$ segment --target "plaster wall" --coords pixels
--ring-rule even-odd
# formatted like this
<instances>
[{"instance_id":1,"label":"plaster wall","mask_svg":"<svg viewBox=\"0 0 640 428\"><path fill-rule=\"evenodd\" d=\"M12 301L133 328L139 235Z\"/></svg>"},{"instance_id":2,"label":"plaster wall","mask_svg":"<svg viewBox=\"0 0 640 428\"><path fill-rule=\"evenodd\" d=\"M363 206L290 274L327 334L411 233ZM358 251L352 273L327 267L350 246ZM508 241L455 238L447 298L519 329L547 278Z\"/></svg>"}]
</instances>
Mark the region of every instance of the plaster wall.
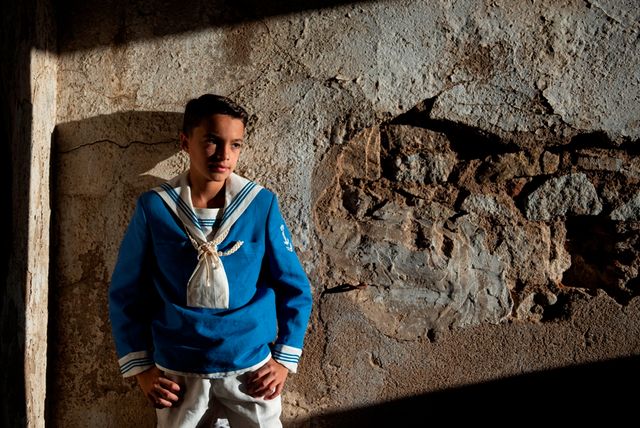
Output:
<instances>
[{"instance_id":1,"label":"plaster wall","mask_svg":"<svg viewBox=\"0 0 640 428\"><path fill-rule=\"evenodd\" d=\"M371 1L239 18L244 12L240 6L207 7L206 1L168 15L162 3L139 1L125 7L114 1L68 14L59 36L55 154L53 320L51 332L57 344L52 356L51 426L153 426L153 413L133 383L120 379L107 316L107 290L118 247L138 194L183 170L187 163L176 147L182 109L187 100L207 92L225 94L244 104L252 116L247 146L237 171L278 193L298 251L312 281L316 301L300 373L288 381L283 419L290 425L340 426L331 414L402 398L541 371L640 355L638 292L640 85L639 12L632 1ZM190 29L172 34L160 29L170 23Z\"/></svg>"}]
</instances>

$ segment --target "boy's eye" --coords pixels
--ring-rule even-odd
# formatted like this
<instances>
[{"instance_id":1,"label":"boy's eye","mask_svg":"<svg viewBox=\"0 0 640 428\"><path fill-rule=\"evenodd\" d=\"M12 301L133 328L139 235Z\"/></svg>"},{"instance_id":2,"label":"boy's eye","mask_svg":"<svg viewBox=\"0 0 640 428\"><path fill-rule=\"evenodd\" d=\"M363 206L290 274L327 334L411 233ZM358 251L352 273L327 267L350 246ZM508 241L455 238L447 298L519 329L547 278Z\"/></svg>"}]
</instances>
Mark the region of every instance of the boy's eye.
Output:
<instances>
[{"instance_id":1,"label":"boy's eye","mask_svg":"<svg viewBox=\"0 0 640 428\"><path fill-rule=\"evenodd\" d=\"M237 149L241 148L243 145L242 143L236 142L237 143L233 143L232 147L236 148Z\"/></svg>"}]
</instances>

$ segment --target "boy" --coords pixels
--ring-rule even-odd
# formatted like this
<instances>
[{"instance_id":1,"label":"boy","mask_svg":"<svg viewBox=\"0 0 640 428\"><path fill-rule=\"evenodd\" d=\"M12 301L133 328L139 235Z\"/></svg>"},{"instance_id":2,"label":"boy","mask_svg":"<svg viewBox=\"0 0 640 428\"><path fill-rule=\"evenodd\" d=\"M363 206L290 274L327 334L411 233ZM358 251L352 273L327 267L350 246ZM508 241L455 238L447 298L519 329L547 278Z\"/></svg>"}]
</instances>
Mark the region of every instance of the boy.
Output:
<instances>
[{"instance_id":1,"label":"boy","mask_svg":"<svg viewBox=\"0 0 640 428\"><path fill-rule=\"evenodd\" d=\"M139 386L156 410L159 427L217 426L227 421L233 427L280 427L281 393L289 371L296 372L311 309L310 285L294 250L289 232L281 215L276 197L273 193L233 172L241 152L248 115L242 107L225 97L207 94L187 102L180 141L190 160L189 170L158 187L141 195L121 245L109 292L110 317L121 372L124 377L136 376Z\"/></svg>"}]
</instances>

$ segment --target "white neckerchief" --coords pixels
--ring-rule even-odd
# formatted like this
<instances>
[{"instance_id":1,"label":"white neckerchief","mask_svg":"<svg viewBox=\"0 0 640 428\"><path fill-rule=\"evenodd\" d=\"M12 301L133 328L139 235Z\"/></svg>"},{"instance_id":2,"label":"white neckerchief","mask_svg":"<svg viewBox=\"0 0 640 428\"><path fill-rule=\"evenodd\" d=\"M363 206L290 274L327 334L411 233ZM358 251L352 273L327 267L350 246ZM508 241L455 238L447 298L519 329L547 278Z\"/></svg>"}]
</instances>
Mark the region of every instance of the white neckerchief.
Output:
<instances>
[{"instance_id":1,"label":"white neckerchief","mask_svg":"<svg viewBox=\"0 0 640 428\"><path fill-rule=\"evenodd\" d=\"M243 241L237 241L222 251L217 248L225 239L230 228L251 203L262 187L234 173L229 176L225 184L225 202L222 218L210 241L206 239L192 204L191 191L188 182L188 170L158 187L154 189L181 221L193 246L198 252L198 263L189 280L187 288L187 305L193 307L224 309L229 308L229 286L226 273L221 258L235 252L242 245Z\"/></svg>"}]
</instances>

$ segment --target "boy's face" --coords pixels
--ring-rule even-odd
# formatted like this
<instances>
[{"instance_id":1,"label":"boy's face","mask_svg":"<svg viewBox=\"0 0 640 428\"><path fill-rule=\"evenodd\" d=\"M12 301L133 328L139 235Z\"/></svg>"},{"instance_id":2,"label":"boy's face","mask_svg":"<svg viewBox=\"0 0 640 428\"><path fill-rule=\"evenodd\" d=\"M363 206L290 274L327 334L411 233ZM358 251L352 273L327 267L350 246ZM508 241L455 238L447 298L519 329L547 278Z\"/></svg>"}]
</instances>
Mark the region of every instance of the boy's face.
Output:
<instances>
[{"instance_id":1,"label":"boy's face","mask_svg":"<svg viewBox=\"0 0 640 428\"><path fill-rule=\"evenodd\" d=\"M235 169L244 141L244 134L245 128L242 120L223 114L214 114L202 120L199 126L192 129L190 135L180 134L181 146L189 155L190 161L191 178L205 182L215 181L223 183Z\"/></svg>"}]
</instances>

